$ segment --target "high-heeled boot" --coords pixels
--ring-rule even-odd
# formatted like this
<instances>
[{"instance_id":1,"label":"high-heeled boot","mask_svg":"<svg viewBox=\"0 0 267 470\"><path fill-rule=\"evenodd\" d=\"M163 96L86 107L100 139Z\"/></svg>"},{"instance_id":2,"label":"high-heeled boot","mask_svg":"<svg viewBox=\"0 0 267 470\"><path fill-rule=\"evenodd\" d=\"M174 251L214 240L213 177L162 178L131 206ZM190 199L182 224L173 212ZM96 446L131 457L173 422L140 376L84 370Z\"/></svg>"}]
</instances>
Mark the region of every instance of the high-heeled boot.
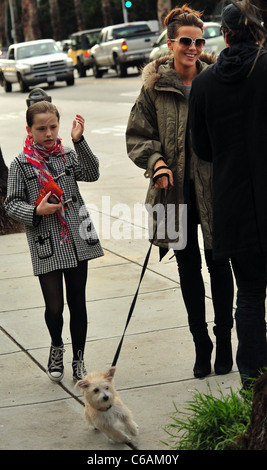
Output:
<instances>
[{"instance_id":1,"label":"high-heeled boot","mask_svg":"<svg viewBox=\"0 0 267 470\"><path fill-rule=\"evenodd\" d=\"M201 378L206 376L210 374L211 370L211 356L213 348L213 344L210 338L207 335L207 338L203 340L194 340L195 344L196 355L196 359L193 370L195 378Z\"/></svg>"},{"instance_id":2,"label":"high-heeled boot","mask_svg":"<svg viewBox=\"0 0 267 470\"><path fill-rule=\"evenodd\" d=\"M228 373L232 370L233 362L232 350L231 337L231 331L225 331L215 326L214 331L216 338L216 353L214 367L215 373L218 375L223 375Z\"/></svg>"}]
</instances>

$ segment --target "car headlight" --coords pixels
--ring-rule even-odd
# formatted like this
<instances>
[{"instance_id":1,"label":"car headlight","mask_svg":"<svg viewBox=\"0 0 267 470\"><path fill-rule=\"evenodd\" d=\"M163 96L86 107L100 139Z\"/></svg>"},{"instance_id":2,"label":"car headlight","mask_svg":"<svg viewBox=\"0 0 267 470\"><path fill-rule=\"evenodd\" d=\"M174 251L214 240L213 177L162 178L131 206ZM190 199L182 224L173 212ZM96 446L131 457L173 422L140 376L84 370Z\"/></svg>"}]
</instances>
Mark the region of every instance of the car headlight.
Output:
<instances>
[{"instance_id":1,"label":"car headlight","mask_svg":"<svg viewBox=\"0 0 267 470\"><path fill-rule=\"evenodd\" d=\"M66 60L66 65L69 67L73 66L73 60L69 57L67 57Z\"/></svg>"},{"instance_id":2,"label":"car headlight","mask_svg":"<svg viewBox=\"0 0 267 470\"><path fill-rule=\"evenodd\" d=\"M21 63L19 64L17 64L17 68L20 73L27 73L31 72L32 68L29 64L25 64Z\"/></svg>"}]
</instances>

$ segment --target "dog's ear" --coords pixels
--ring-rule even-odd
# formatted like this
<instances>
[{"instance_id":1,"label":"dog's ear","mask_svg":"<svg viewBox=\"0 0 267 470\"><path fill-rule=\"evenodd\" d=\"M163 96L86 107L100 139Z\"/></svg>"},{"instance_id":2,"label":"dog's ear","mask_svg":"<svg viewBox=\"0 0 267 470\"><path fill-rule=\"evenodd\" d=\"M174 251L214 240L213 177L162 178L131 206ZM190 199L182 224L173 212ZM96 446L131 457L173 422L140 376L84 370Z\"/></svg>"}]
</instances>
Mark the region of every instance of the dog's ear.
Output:
<instances>
[{"instance_id":1,"label":"dog's ear","mask_svg":"<svg viewBox=\"0 0 267 470\"><path fill-rule=\"evenodd\" d=\"M78 386L82 388L88 388L90 384L88 381L89 380L85 380L83 379L79 381L76 384L76 386Z\"/></svg>"},{"instance_id":2,"label":"dog's ear","mask_svg":"<svg viewBox=\"0 0 267 470\"><path fill-rule=\"evenodd\" d=\"M106 373L105 375L107 379L111 381L112 380L115 373L116 367L114 366L112 366Z\"/></svg>"}]
</instances>

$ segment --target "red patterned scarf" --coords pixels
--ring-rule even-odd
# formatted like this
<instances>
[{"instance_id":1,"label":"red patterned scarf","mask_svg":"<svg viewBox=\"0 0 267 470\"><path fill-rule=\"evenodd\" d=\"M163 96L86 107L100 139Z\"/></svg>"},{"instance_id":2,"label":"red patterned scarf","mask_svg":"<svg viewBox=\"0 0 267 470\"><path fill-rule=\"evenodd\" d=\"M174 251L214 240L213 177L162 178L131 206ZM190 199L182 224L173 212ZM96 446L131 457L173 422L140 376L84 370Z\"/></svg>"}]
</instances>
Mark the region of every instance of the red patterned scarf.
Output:
<instances>
[{"instance_id":1,"label":"red patterned scarf","mask_svg":"<svg viewBox=\"0 0 267 470\"><path fill-rule=\"evenodd\" d=\"M64 158L64 152L61 139L58 138L54 146L48 149L34 142L32 137L28 135L25 140L24 147L24 152L26 160L32 165L35 172L38 178L40 190L44 187L47 182L53 179L47 166L46 159L53 156L57 156L61 155L61 158ZM60 224L61 230L61 242L67 241L67 224L65 218L65 205L63 200L61 197L61 205L57 212Z\"/></svg>"}]
</instances>

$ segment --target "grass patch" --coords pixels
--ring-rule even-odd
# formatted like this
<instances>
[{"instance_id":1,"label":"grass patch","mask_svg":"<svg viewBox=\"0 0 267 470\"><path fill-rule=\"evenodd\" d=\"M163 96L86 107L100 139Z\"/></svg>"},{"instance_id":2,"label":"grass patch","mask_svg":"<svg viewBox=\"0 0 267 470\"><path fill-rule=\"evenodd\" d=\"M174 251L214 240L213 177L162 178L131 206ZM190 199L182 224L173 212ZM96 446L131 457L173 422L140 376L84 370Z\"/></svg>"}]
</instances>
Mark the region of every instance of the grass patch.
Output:
<instances>
[{"instance_id":1,"label":"grass patch","mask_svg":"<svg viewBox=\"0 0 267 470\"><path fill-rule=\"evenodd\" d=\"M219 387L219 397L213 395L208 383L208 393L204 394L197 391L194 394L192 400L188 401L184 412L179 411L174 403L175 410L174 414L171 418L172 422L165 427L164 429L168 436L170 442L164 442L164 444L173 450L245 450L247 441L247 431L250 423L250 419L252 404L252 389L242 393L242 397L236 393L231 389L229 395L224 395Z\"/></svg>"}]
</instances>

